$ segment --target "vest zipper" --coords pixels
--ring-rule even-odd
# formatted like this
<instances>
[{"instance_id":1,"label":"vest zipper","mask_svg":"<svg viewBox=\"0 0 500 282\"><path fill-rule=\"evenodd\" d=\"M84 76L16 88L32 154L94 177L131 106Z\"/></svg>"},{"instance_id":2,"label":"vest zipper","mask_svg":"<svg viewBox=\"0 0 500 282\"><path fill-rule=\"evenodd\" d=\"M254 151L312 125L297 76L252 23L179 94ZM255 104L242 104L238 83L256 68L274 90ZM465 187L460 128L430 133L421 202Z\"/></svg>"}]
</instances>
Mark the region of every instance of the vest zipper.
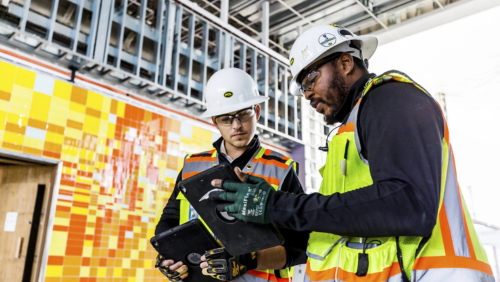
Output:
<instances>
[{"instance_id":1,"label":"vest zipper","mask_svg":"<svg viewBox=\"0 0 500 282\"><path fill-rule=\"evenodd\" d=\"M402 253L399 242L399 236L397 237L396 238L397 252L397 256L400 267L403 282L410 282L410 281L405 272L403 261Z\"/></svg>"},{"instance_id":2,"label":"vest zipper","mask_svg":"<svg viewBox=\"0 0 500 282\"><path fill-rule=\"evenodd\" d=\"M347 139L346 142L344 154L343 159L341 159L340 163L341 169L341 173L343 177L342 190L345 194L346 179L347 167L347 158L349 143L349 139Z\"/></svg>"},{"instance_id":3,"label":"vest zipper","mask_svg":"<svg viewBox=\"0 0 500 282\"><path fill-rule=\"evenodd\" d=\"M422 238L422 240L420 242L415 254L415 258L417 258L417 257L422 250L424 246L428 241L430 238L430 236L429 236Z\"/></svg>"}]
</instances>

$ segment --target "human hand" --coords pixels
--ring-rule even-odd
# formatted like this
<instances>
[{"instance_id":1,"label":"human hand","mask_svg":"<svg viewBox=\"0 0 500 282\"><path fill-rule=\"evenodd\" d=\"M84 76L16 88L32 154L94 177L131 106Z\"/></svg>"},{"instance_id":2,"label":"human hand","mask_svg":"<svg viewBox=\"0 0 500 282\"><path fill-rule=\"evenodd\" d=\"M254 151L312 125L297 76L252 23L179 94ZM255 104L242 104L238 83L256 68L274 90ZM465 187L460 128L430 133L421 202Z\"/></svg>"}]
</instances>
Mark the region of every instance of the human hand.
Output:
<instances>
[{"instance_id":1,"label":"human hand","mask_svg":"<svg viewBox=\"0 0 500 282\"><path fill-rule=\"evenodd\" d=\"M231 281L245 274L249 270L257 268L256 254L255 252L246 255L236 256L232 256L223 248L218 248L206 252L204 256L201 257L202 262L200 265L203 274L224 281Z\"/></svg>"},{"instance_id":2,"label":"human hand","mask_svg":"<svg viewBox=\"0 0 500 282\"><path fill-rule=\"evenodd\" d=\"M209 198L217 200L222 200L233 203L222 204L218 206L218 211L226 211L236 218L244 221L264 224L271 223L269 215L269 207L272 196L276 191L267 181L262 178L249 175L246 175L246 183L238 183L230 181L223 181L219 179L212 180L212 186L226 190L211 194ZM241 172L238 167L234 172ZM241 180L242 177L237 173Z\"/></svg>"},{"instance_id":3,"label":"human hand","mask_svg":"<svg viewBox=\"0 0 500 282\"><path fill-rule=\"evenodd\" d=\"M173 282L180 281L188 276L188 267L181 262L182 261L176 262L172 261L174 260L164 258L159 254L158 253L157 260L155 266L155 267L159 269L162 274L166 276L169 281Z\"/></svg>"}]
</instances>

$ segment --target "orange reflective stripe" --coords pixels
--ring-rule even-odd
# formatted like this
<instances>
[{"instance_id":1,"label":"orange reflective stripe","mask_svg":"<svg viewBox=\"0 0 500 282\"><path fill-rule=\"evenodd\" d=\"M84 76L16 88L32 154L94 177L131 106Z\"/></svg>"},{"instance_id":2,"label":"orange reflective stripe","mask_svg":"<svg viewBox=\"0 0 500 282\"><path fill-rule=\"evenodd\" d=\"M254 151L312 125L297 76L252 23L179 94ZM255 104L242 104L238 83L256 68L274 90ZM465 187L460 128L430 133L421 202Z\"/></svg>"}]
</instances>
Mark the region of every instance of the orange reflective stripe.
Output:
<instances>
[{"instance_id":1,"label":"orange reflective stripe","mask_svg":"<svg viewBox=\"0 0 500 282\"><path fill-rule=\"evenodd\" d=\"M272 185L276 185L279 186L280 182L280 180L276 178L272 177L268 177L261 175L255 174L251 172L249 174L253 176L259 177L265 179L268 183Z\"/></svg>"},{"instance_id":2,"label":"orange reflective stripe","mask_svg":"<svg viewBox=\"0 0 500 282\"><path fill-rule=\"evenodd\" d=\"M447 256L443 257L425 257L417 258L414 265L413 270L424 270L442 268L462 268L474 270L479 271L485 273L489 275L493 275L492 269L489 264L473 259L465 257L457 256L452 256L450 257Z\"/></svg>"},{"instance_id":3,"label":"orange reflective stripe","mask_svg":"<svg viewBox=\"0 0 500 282\"><path fill-rule=\"evenodd\" d=\"M268 149L266 149L264 153L264 155L270 155L272 152L272 150Z\"/></svg>"},{"instance_id":4,"label":"orange reflective stripe","mask_svg":"<svg viewBox=\"0 0 500 282\"><path fill-rule=\"evenodd\" d=\"M289 167L286 164L275 160L268 160L261 158L257 158L259 159L255 159L251 162L258 163L262 163L266 165L274 165L278 167L283 169L287 169Z\"/></svg>"},{"instance_id":5,"label":"orange reflective stripe","mask_svg":"<svg viewBox=\"0 0 500 282\"><path fill-rule=\"evenodd\" d=\"M394 262L391 266L385 268L380 272L370 273L362 277L358 277L355 273L346 271L339 267L337 273L337 267L336 267L323 271L313 271L310 267L310 263L308 260L307 264L306 273L312 281L325 281L332 280L332 278L337 276L338 279L344 281L355 281L372 282L387 281L389 277L396 275L401 274L400 268L398 262Z\"/></svg>"},{"instance_id":6,"label":"orange reflective stripe","mask_svg":"<svg viewBox=\"0 0 500 282\"><path fill-rule=\"evenodd\" d=\"M446 141L448 145L450 145L449 138L449 132L447 124L446 119L443 112L442 113L444 124L444 138Z\"/></svg>"},{"instance_id":7,"label":"orange reflective stripe","mask_svg":"<svg viewBox=\"0 0 500 282\"><path fill-rule=\"evenodd\" d=\"M350 122L343 126L338 129L337 135L342 134L340 133L350 132L354 132L354 122Z\"/></svg>"},{"instance_id":8,"label":"orange reflective stripe","mask_svg":"<svg viewBox=\"0 0 500 282\"><path fill-rule=\"evenodd\" d=\"M454 246L448 220L444 202L443 201L441 208L439 212L440 228L441 230L443 243L446 255L447 256L455 256Z\"/></svg>"},{"instance_id":9,"label":"orange reflective stripe","mask_svg":"<svg viewBox=\"0 0 500 282\"><path fill-rule=\"evenodd\" d=\"M265 280L277 282L287 282L290 280L287 278L279 278L277 277L273 274L259 271L255 270L250 270L245 273Z\"/></svg>"},{"instance_id":10,"label":"orange reflective stripe","mask_svg":"<svg viewBox=\"0 0 500 282\"><path fill-rule=\"evenodd\" d=\"M355 104L356 107L361 101L361 98L358 98Z\"/></svg>"},{"instance_id":11,"label":"orange reflective stripe","mask_svg":"<svg viewBox=\"0 0 500 282\"><path fill-rule=\"evenodd\" d=\"M193 176L198 174L202 172L203 171L196 171L198 172L193 172L183 173L183 179L186 179Z\"/></svg>"},{"instance_id":12,"label":"orange reflective stripe","mask_svg":"<svg viewBox=\"0 0 500 282\"><path fill-rule=\"evenodd\" d=\"M214 162L216 161L216 157L208 157L210 156L204 157L197 157L193 155L192 157L186 159L185 163L198 162Z\"/></svg>"},{"instance_id":13,"label":"orange reflective stripe","mask_svg":"<svg viewBox=\"0 0 500 282\"><path fill-rule=\"evenodd\" d=\"M457 187L456 187L460 205L462 218L464 225L465 232L469 251L470 255L472 259L476 259L476 255L475 253L474 246L471 239L468 225L466 219L465 214L462 203L462 197L459 184L458 185L458 180L456 172L455 160L453 151L451 146L450 144L450 149L452 157L454 169L455 177L456 180L457 178Z\"/></svg>"}]
</instances>

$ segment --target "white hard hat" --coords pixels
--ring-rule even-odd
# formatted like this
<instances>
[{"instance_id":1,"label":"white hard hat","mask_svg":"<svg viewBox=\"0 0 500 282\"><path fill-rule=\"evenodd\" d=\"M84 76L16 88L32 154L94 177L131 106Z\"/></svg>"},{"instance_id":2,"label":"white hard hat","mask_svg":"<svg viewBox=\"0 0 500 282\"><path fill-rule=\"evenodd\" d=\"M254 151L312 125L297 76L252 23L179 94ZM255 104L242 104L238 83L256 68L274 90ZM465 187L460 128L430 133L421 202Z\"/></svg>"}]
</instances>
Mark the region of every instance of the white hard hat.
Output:
<instances>
[{"instance_id":1,"label":"white hard hat","mask_svg":"<svg viewBox=\"0 0 500 282\"><path fill-rule=\"evenodd\" d=\"M205 88L204 93L206 101L207 110L200 116L203 118L217 116L244 109L266 101L270 98L264 96L260 96L256 82L243 70L235 68L225 68L214 73L209 80Z\"/></svg>"},{"instance_id":2,"label":"white hard hat","mask_svg":"<svg viewBox=\"0 0 500 282\"><path fill-rule=\"evenodd\" d=\"M337 25L319 25L311 28L302 33L294 43L290 53L290 64L292 75L290 90L293 95L300 95L300 86L296 81L300 73L306 68L319 60L324 58L329 55L340 52L341 53L348 52L354 57L356 57L363 61L371 58L378 45L378 40L375 36L369 35L357 36L345 28Z\"/></svg>"}]
</instances>

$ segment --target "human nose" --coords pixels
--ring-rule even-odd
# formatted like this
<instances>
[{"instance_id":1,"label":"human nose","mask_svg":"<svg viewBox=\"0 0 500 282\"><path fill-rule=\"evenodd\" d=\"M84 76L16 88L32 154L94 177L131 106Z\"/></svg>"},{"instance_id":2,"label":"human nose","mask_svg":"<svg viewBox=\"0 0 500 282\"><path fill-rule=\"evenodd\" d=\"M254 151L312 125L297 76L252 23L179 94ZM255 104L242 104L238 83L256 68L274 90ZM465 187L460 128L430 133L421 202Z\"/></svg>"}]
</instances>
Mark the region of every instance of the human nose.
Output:
<instances>
[{"instance_id":1,"label":"human nose","mask_svg":"<svg viewBox=\"0 0 500 282\"><path fill-rule=\"evenodd\" d=\"M313 95L314 95L314 92L312 88L311 90L309 90L305 91L304 96L306 100L311 100Z\"/></svg>"},{"instance_id":2,"label":"human nose","mask_svg":"<svg viewBox=\"0 0 500 282\"><path fill-rule=\"evenodd\" d=\"M237 129L241 127L241 122L238 117L234 117L232 121L231 125L233 129Z\"/></svg>"}]
</instances>

